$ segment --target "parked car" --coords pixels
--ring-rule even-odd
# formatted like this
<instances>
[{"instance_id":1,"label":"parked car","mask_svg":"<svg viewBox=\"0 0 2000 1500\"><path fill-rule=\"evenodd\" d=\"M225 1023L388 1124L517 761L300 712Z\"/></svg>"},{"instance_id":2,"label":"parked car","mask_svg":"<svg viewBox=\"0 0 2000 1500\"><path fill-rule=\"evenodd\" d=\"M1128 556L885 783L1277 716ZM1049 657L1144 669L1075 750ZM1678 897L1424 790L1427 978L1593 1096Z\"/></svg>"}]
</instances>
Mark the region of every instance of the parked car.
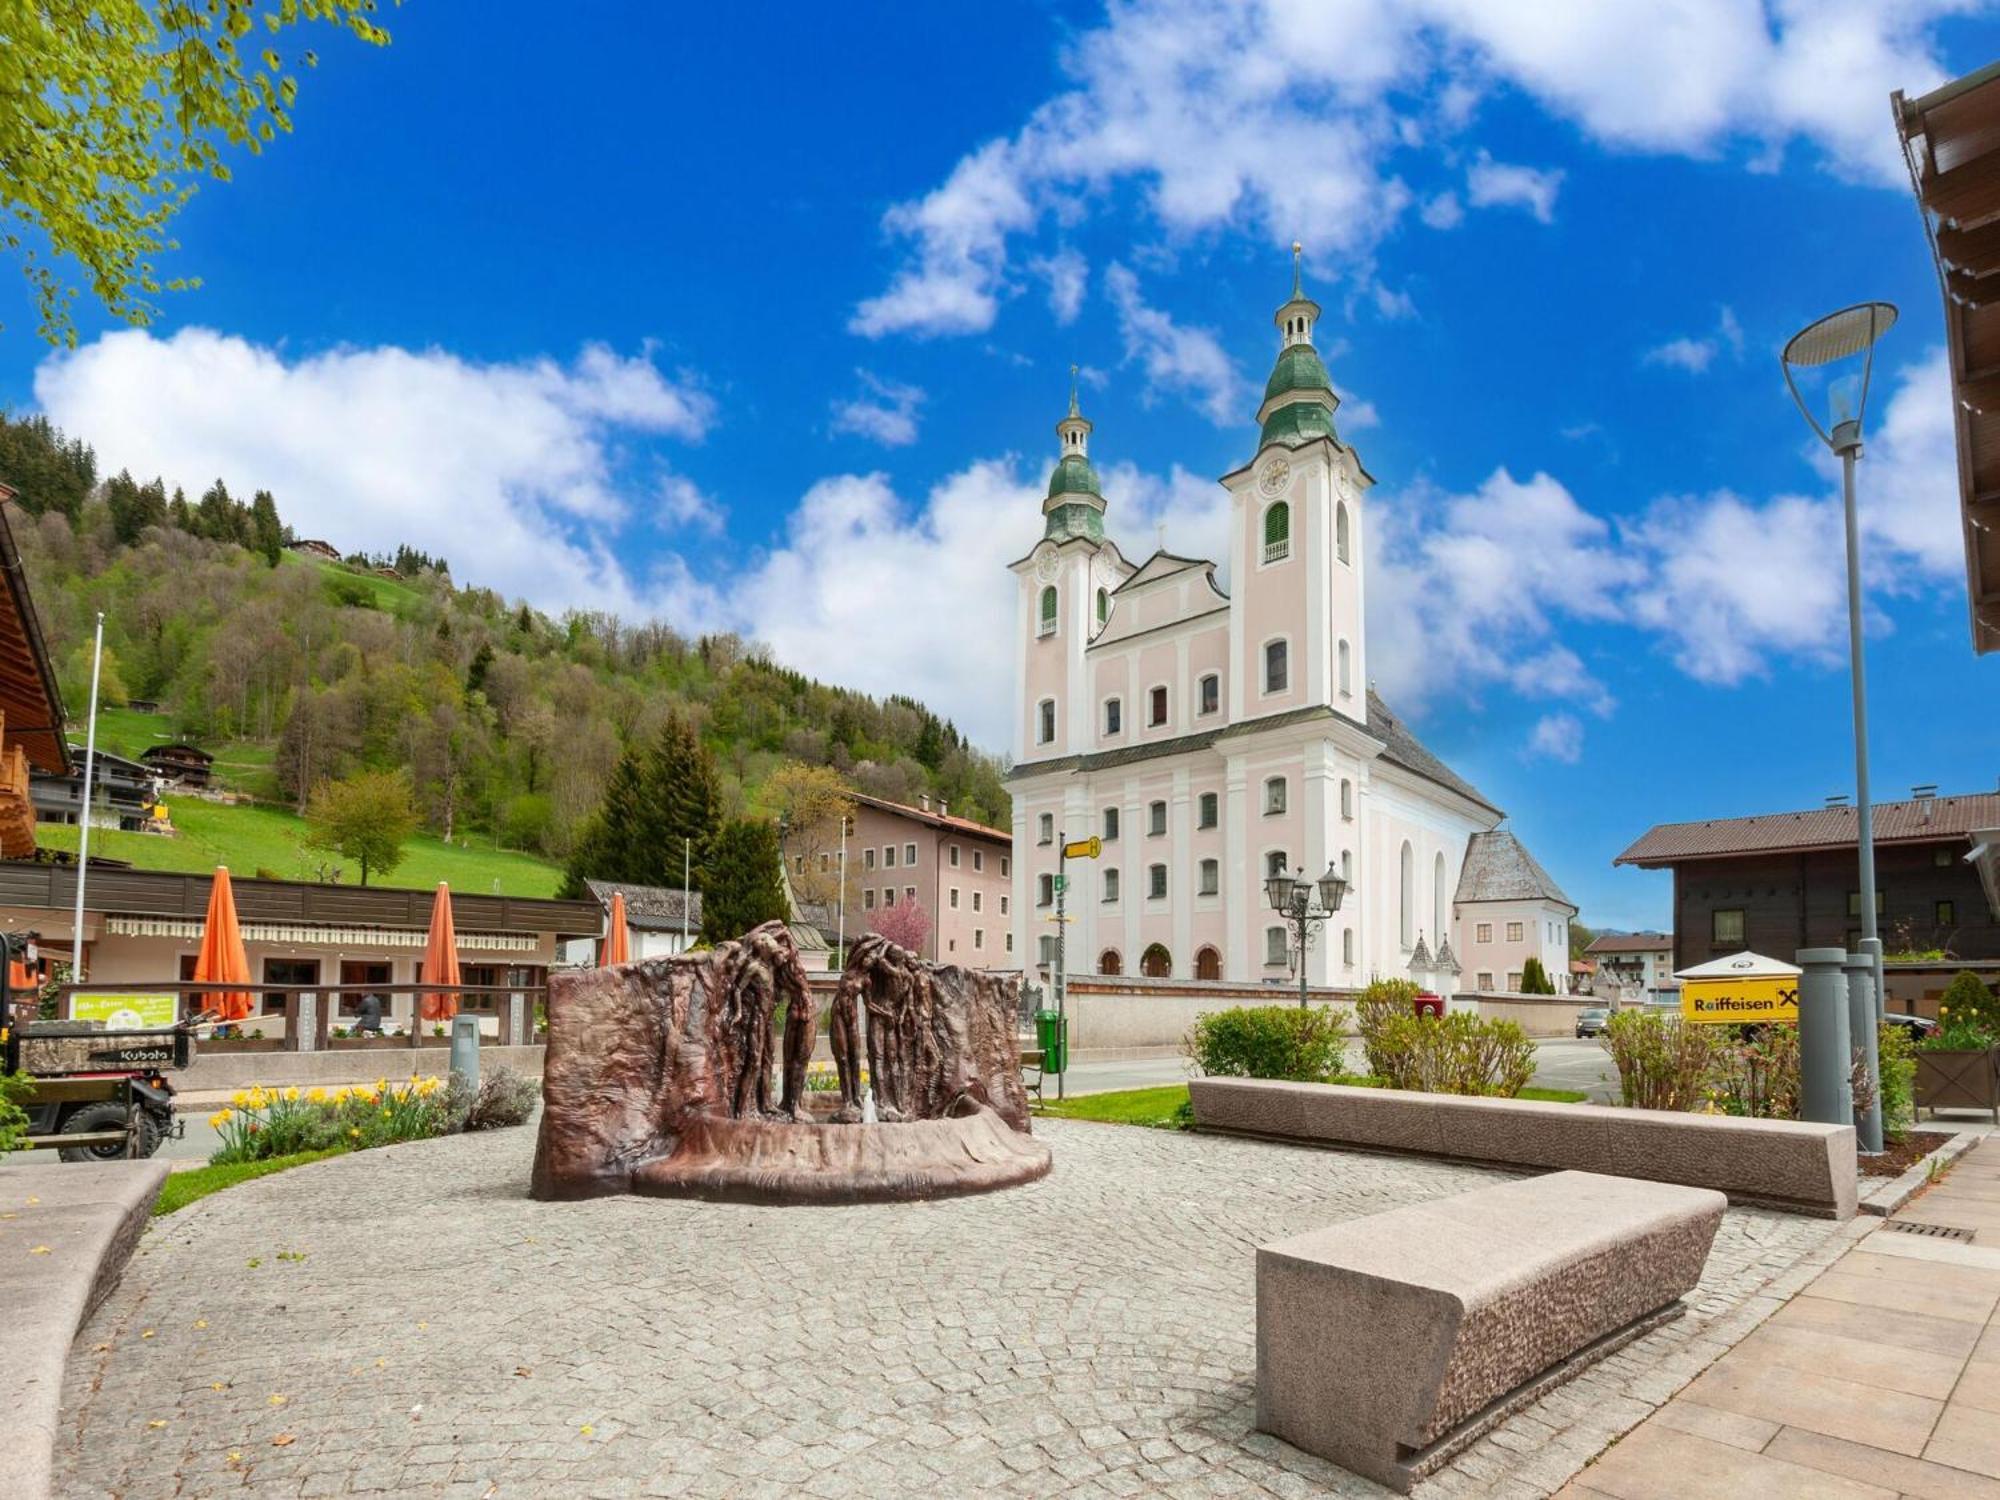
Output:
<instances>
[{"instance_id":1,"label":"parked car","mask_svg":"<svg viewBox=\"0 0 2000 1500\"><path fill-rule=\"evenodd\" d=\"M1579 1011L1576 1020L1575 1035L1579 1038L1600 1036L1605 1031L1610 1012L1605 1007L1589 1007Z\"/></svg>"},{"instance_id":2,"label":"parked car","mask_svg":"<svg viewBox=\"0 0 2000 1500\"><path fill-rule=\"evenodd\" d=\"M1885 1013L1882 1018L1885 1023L1903 1028L1913 1042L1934 1034L1939 1028L1938 1021L1917 1015L1896 1013Z\"/></svg>"}]
</instances>

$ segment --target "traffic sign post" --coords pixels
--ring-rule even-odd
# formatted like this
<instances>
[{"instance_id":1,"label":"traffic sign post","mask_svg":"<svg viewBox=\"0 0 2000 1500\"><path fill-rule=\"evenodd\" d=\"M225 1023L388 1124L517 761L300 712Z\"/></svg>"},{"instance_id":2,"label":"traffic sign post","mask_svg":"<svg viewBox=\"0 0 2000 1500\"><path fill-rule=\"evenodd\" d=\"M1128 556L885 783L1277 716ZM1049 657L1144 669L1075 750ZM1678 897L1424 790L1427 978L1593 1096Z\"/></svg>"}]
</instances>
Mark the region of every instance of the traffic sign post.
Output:
<instances>
[{"instance_id":1,"label":"traffic sign post","mask_svg":"<svg viewBox=\"0 0 2000 1500\"><path fill-rule=\"evenodd\" d=\"M1059 842L1058 871L1053 881L1056 904L1055 920L1057 927L1054 969L1052 982L1055 994L1058 1033L1062 1040L1062 1071L1057 1073L1059 1102L1065 1098L1067 1059L1066 984L1066 899L1067 885L1066 862L1071 857L1096 859L1101 855L1102 840L1094 835L1085 839L1070 842L1064 835Z\"/></svg>"}]
</instances>

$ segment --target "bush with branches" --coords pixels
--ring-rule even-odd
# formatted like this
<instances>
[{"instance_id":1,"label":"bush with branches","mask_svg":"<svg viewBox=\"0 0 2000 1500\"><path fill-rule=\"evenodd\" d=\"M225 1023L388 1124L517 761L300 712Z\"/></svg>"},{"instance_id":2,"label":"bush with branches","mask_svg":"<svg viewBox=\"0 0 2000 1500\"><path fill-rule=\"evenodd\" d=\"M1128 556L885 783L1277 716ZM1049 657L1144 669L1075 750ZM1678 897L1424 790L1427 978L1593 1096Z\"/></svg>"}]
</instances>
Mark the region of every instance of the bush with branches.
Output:
<instances>
[{"instance_id":1,"label":"bush with branches","mask_svg":"<svg viewBox=\"0 0 2000 1500\"><path fill-rule=\"evenodd\" d=\"M1514 1097L1529 1083L1535 1069L1535 1045L1518 1024L1509 1021L1483 1018L1465 1010L1441 1016L1419 1016L1409 1012L1389 1019L1380 1026L1370 1058L1370 1068L1392 1088L1436 1093Z\"/></svg>"},{"instance_id":2,"label":"bush with branches","mask_svg":"<svg viewBox=\"0 0 2000 1500\"><path fill-rule=\"evenodd\" d=\"M1412 980L1397 978L1376 978L1365 987L1355 1004L1355 1023L1362 1042L1369 1072L1378 1076L1386 1076L1385 1053L1381 1049L1381 1040L1385 1028L1393 1021L1414 1014L1414 1003L1421 990Z\"/></svg>"},{"instance_id":3,"label":"bush with branches","mask_svg":"<svg viewBox=\"0 0 2000 1500\"><path fill-rule=\"evenodd\" d=\"M1622 1104L1628 1107L1686 1111L1700 1109L1707 1103L1707 1085L1720 1045L1712 1027L1692 1024L1641 1009L1622 1009L1609 1016L1602 1041L1619 1073Z\"/></svg>"},{"instance_id":4,"label":"bush with branches","mask_svg":"<svg viewBox=\"0 0 2000 1500\"><path fill-rule=\"evenodd\" d=\"M1344 1036L1350 1017L1344 1009L1277 1005L1239 1008L1199 1015L1183 1042L1183 1052L1202 1075L1310 1082L1325 1081L1339 1074L1344 1053Z\"/></svg>"}]
</instances>

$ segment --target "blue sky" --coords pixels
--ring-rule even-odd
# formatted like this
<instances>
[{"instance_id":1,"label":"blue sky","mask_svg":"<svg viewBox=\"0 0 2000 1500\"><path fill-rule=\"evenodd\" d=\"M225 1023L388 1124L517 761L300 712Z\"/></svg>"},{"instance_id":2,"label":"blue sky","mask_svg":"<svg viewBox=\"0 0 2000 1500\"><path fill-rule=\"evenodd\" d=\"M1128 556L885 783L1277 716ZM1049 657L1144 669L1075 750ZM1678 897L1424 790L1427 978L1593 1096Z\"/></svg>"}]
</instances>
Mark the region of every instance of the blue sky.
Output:
<instances>
[{"instance_id":1,"label":"blue sky","mask_svg":"<svg viewBox=\"0 0 2000 1500\"><path fill-rule=\"evenodd\" d=\"M1383 693L1497 802L1594 923L1665 923L1669 883L1608 862L1651 822L1804 806L1852 786L1834 482L1780 384L1775 351L1806 320L1865 296L1897 301L1904 317L1883 350L1865 479L1877 792L1989 789L2000 774L2000 659L1972 657L1966 620L1937 289L1888 118L1889 89L1919 90L1992 60L2000 32L1990 8L1948 1L1551 7L1545 3L993 4L950 11L583 5L565 11L416 2L394 12L385 53L322 37L291 136L192 203L172 269L204 279L142 333L86 316L74 354L39 346L24 283L0 283L0 402L48 410L117 468L274 491L288 519L347 548L417 544L508 594L757 635L793 666L874 691L915 691L998 750L1011 699L1012 580L1000 566L1031 543L1071 361L1080 364L1114 531L1126 550L1220 551L1223 473L1248 458L1293 238L1302 239L1344 432L1372 471L1371 665Z\"/></svg>"}]
</instances>

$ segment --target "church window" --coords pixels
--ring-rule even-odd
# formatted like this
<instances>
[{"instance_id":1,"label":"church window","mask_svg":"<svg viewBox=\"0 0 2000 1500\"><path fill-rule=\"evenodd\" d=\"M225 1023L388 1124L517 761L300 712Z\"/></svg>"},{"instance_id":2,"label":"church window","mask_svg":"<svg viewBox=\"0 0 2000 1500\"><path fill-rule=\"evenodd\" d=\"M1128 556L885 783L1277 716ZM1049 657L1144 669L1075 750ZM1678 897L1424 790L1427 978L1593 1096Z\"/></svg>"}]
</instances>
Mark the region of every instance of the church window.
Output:
<instances>
[{"instance_id":1,"label":"church window","mask_svg":"<svg viewBox=\"0 0 2000 1500\"><path fill-rule=\"evenodd\" d=\"M1148 831L1149 836L1156 837L1164 836L1167 831L1167 803L1161 799L1150 803L1148 811L1149 821Z\"/></svg>"},{"instance_id":2,"label":"church window","mask_svg":"<svg viewBox=\"0 0 2000 1500\"><path fill-rule=\"evenodd\" d=\"M1338 643L1338 671L1339 691L1343 697L1352 697L1352 667L1351 650L1349 642L1343 639Z\"/></svg>"},{"instance_id":3,"label":"church window","mask_svg":"<svg viewBox=\"0 0 2000 1500\"><path fill-rule=\"evenodd\" d=\"M1122 974L1122 957L1117 949L1106 949L1100 955L1098 963L1098 974L1115 976Z\"/></svg>"},{"instance_id":4,"label":"church window","mask_svg":"<svg viewBox=\"0 0 2000 1500\"><path fill-rule=\"evenodd\" d=\"M1108 591L1103 588L1099 588L1096 593L1097 622L1101 625L1107 622L1110 609Z\"/></svg>"},{"instance_id":5,"label":"church window","mask_svg":"<svg viewBox=\"0 0 2000 1500\"><path fill-rule=\"evenodd\" d=\"M1433 931L1438 941L1444 941L1447 930L1447 897L1448 881L1446 861L1443 852L1435 854L1433 872Z\"/></svg>"},{"instance_id":6,"label":"church window","mask_svg":"<svg viewBox=\"0 0 2000 1500\"><path fill-rule=\"evenodd\" d=\"M1289 681L1288 658L1288 644L1284 639L1267 642L1264 648L1264 691L1267 695L1282 693L1288 690Z\"/></svg>"},{"instance_id":7,"label":"church window","mask_svg":"<svg viewBox=\"0 0 2000 1500\"><path fill-rule=\"evenodd\" d=\"M1355 960L1354 937L1353 929L1347 928L1342 931L1342 944L1343 964L1348 967L1353 967Z\"/></svg>"},{"instance_id":8,"label":"church window","mask_svg":"<svg viewBox=\"0 0 2000 1500\"><path fill-rule=\"evenodd\" d=\"M1164 685L1152 687L1149 694L1149 711L1148 722L1150 728L1164 726L1168 719L1168 690Z\"/></svg>"},{"instance_id":9,"label":"church window","mask_svg":"<svg viewBox=\"0 0 2000 1500\"><path fill-rule=\"evenodd\" d=\"M1167 866L1161 862L1149 866L1148 897L1155 900L1164 899L1167 894Z\"/></svg>"},{"instance_id":10,"label":"church window","mask_svg":"<svg viewBox=\"0 0 2000 1500\"><path fill-rule=\"evenodd\" d=\"M1266 853L1266 879L1288 874L1289 865L1286 852L1282 850L1273 850Z\"/></svg>"},{"instance_id":11,"label":"church window","mask_svg":"<svg viewBox=\"0 0 2000 1500\"><path fill-rule=\"evenodd\" d=\"M1339 561L1345 564L1351 562L1350 549L1350 526L1348 510L1343 502L1337 504L1336 513L1336 548Z\"/></svg>"},{"instance_id":12,"label":"church window","mask_svg":"<svg viewBox=\"0 0 2000 1500\"><path fill-rule=\"evenodd\" d=\"M1287 966L1289 961L1289 941L1287 931L1283 926L1274 926L1265 928L1265 966L1270 967Z\"/></svg>"},{"instance_id":13,"label":"church window","mask_svg":"<svg viewBox=\"0 0 2000 1500\"><path fill-rule=\"evenodd\" d=\"M1057 630L1058 602L1057 589L1052 585L1044 588L1040 595L1038 635L1043 636L1053 635Z\"/></svg>"},{"instance_id":14,"label":"church window","mask_svg":"<svg viewBox=\"0 0 2000 1500\"><path fill-rule=\"evenodd\" d=\"M1038 843L1044 845L1052 844L1054 836L1054 821L1052 813L1041 813L1038 819Z\"/></svg>"},{"instance_id":15,"label":"church window","mask_svg":"<svg viewBox=\"0 0 2000 1500\"><path fill-rule=\"evenodd\" d=\"M1199 799L1198 825L1199 829L1213 829L1219 825L1219 796L1215 792L1202 793Z\"/></svg>"},{"instance_id":16,"label":"church window","mask_svg":"<svg viewBox=\"0 0 2000 1500\"><path fill-rule=\"evenodd\" d=\"M1108 736L1120 734L1122 730L1122 699L1113 697L1106 700L1104 706L1104 733Z\"/></svg>"},{"instance_id":17,"label":"church window","mask_svg":"<svg viewBox=\"0 0 2000 1500\"><path fill-rule=\"evenodd\" d=\"M1198 894L1205 896L1213 896L1219 894L1219 861L1212 858L1200 860L1198 868Z\"/></svg>"},{"instance_id":18,"label":"church window","mask_svg":"<svg viewBox=\"0 0 2000 1500\"><path fill-rule=\"evenodd\" d=\"M1281 776L1268 778L1264 784L1264 812L1268 815L1283 814L1287 809L1287 780Z\"/></svg>"},{"instance_id":19,"label":"church window","mask_svg":"<svg viewBox=\"0 0 2000 1500\"><path fill-rule=\"evenodd\" d=\"M1402 948L1407 951L1413 948L1415 915L1414 856L1411 844L1405 840L1400 849L1400 886L1399 937Z\"/></svg>"},{"instance_id":20,"label":"church window","mask_svg":"<svg viewBox=\"0 0 2000 1500\"><path fill-rule=\"evenodd\" d=\"M1280 501L1272 504L1266 511L1264 517L1264 537L1263 562L1269 564L1284 560L1290 556L1290 538L1289 507L1286 502Z\"/></svg>"},{"instance_id":21,"label":"church window","mask_svg":"<svg viewBox=\"0 0 2000 1500\"><path fill-rule=\"evenodd\" d=\"M1198 685L1198 713L1202 715L1213 714L1219 710L1219 675L1211 673L1200 677Z\"/></svg>"},{"instance_id":22,"label":"church window","mask_svg":"<svg viewBox=\"0 0 2000 1500\"><path fill-rule=\"evenodd\" d=\"M1037 906L1052 906L1054 897L1053 874L1043 873L1037 876Z\"/></svg>"},{"instance_id":23,"label":"church window","mask_svg":"<svg viewBox=\"0 0 2000 1500\"><path fill-rule=\"evenodd\" d=\"M1055 739L1056 729L1056 707L1054 699L1044 699L1038 704L1037 723L1037 744L1049 744Z\"/></svg>"},{"instance_id":24,"label":"church window","mask_svg":"<svg viewBox=\"0 0 2000 1500\"><path fill-rule=\"evenodd\" d=\"M1353 806L1353 782L1348 779L1343 779L1340 784L1340 811L1343 819L1351 821L1354 817Z\"/></svg>"},{"instance_id":25,"label":"church window","mask_svg":"<svg viewBox=\"0 0 2000 1500\"><path fill-rule=\"evenodd\" d=\"M1352 850L1341 850L1340 862L1342 879L1351 887L1353 878L1352 871Z\"/></svg>"},{"instance_id":26,"label":"church window","mask_svg":"<svg viewBox=\"0 0 2000 1500\"><path fill-rule=\"evenodd\" d=\"M1120 812L1116 806L1110 806L1103 809L1102 820L1102 840L1108 842L1115 842L1119 837Z\"/></svg>"},{"instance_id":27,"label":"church window","mask_svg":"<svg viewBox=\"0 0 2000 1500\"><path fill-rule=\"evenodd\" d=\"M1120 871L1115 867L1104 869L1102 887L1103 891L1102 900L1106 903L1115 903L1119 900Z\"/></svg>"}]
</instances>

